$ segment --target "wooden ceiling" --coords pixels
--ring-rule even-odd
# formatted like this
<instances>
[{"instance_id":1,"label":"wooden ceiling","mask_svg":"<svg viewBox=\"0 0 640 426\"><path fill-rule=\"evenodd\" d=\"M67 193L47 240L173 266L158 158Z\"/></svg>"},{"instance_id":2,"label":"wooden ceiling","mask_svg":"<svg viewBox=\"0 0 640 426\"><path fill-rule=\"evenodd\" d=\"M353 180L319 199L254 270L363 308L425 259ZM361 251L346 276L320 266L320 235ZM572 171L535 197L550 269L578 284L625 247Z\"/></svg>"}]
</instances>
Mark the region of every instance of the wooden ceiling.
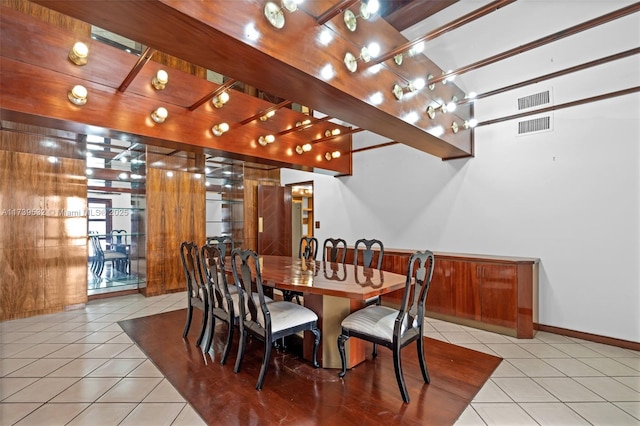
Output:
<instances>
[{"instance_id":1,"label":"wooden ceiling","mask_svg":"<svg viewBox=\"0 0 640 426\"><path fill-rule=\"evenodd\" d=\"M368 43L368 35L375 34L383 53L408 42L394 27L382 19L359 21L357 30L352 33L345 28L342 12L319 26L318 17L330 10L357 9L360 2L319 0L304 2L296 13L285 12L286 24L280 31L269 24L263 15L264 1L202 2L175 0L128 1L74 0L35 0L38 4L121 35L150 47L238 80L281 98L307 106L344 122L341 131L348 134L350 124L356 130L365 129L442 158L457 158L472 154L471 132L452 133L449 129L453 121L462 122L471 115L467 107L446 116L439 114L433 121L425 115L426 106L465 94L453 85L438 85L435 91L422 90L397 102L390 91L395 83L403 86L416 77L439 76L443 71L425 57L419 57L400 68L391 61L385 62L375 74L361 61L357 73L348 72L342 61L346 52L358 53L360 48ZM204 149L263 159L267 157L278 163L300 164L300 157L290 153L300 141L312 142L314 149L327 141L323 140L324 128L311 127L306 134L289 130L297 120L277 113L278 120L242 124L244 136L232 131L218 139L209 135L199 142ZM213 92L200 83L194 84L172 71L167 89L148 96L149 81L156 69L148 63L143 67L127 91L154 101L153 96L179 109L170 112L175 125L194 124L192 117L205 112L217 116L194 120L205 122L208 130L217 118L230 123L232 128L275 105L243 99L241 110L223 108L217 111L207 106L189 112L189 107ZM267 155L255 148L256 137L266 131L291 138L282 149L270 144ZM396 2L384 12L399 28L409 22L399 6L409 8L420 2ZM338 162L321 165L323 155L316 154L313 161L307 161L302 167L318 167L336 170ZM326 28L334 35L334 41L327 47L318 46L318 35ZM164 141L170 128L169 121L155 133L148 136ZM327 63L334 68L335 76L328 81L318 73ZM262 36L257 40L247 39L246 29L249 24ZM368 98L380 91L385 102L375 106ZM238 151L237 146L253 142L250 153ZM438 1L426 10L431 13L448 2ZM76 70L70 72L95 84L95 74L88 78ZM121 64L125 74L132 70L133 64ZM98 81L110 87L123 81ZM444 134L435 137L433 128L444 129ZM351 173L341 165L339 173ZM325 121L326 127L337 127ZM222 143L224 138L230 139L228 144ZM320 154L331 148L327 145Z\"/></svg>"}]
</instances>

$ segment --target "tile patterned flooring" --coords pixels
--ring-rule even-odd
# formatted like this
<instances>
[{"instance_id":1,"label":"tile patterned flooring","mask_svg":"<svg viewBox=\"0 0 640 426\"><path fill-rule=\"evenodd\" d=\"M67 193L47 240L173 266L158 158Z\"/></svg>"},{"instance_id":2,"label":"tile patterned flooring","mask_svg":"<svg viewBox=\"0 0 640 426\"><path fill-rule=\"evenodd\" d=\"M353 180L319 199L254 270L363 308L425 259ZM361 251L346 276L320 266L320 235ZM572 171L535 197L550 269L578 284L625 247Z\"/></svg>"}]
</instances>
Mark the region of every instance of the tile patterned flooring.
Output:
<instances>
[{"instance_id":1,"label":"tile patterned flooring","mask_svg":"<svg viewBox=\"0 0 640 426\"><path fill-rule=\"evenodd\" d=\"M117 321L185 308L185 293L145 298L139 294L92 301L82 309L0 323L0 425L136 425L204 425L198 415L120 328ZM455 425L640 425L640 352L605 345L539 331L535 339L522 340L428 318L426 332L427 336L483 352L501 356L504 360L459 419Z\"/></svg>"}]
</instances>

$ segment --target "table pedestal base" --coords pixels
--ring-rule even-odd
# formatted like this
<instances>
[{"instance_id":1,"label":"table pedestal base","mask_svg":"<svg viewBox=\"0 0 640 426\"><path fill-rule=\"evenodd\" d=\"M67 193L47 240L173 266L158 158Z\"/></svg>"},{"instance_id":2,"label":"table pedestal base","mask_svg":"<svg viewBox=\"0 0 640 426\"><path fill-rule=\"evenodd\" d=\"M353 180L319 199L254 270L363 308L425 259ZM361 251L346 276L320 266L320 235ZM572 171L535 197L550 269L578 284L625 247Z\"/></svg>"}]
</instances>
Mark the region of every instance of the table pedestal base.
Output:
<instances>
[{"instance_id":1,"label":"table pedestal base","mask_svg":"<svg viewBox=\"0 0 640 426\"><path fill-rule=\"evenodd\" d=\"M318 361L323 368L341 368L342 366L337 344L337 338L340 334L342 320L351 313L365 306L364 301L339 297L310 294L304 294L304 305L314 311L319 317L319 327L323 333L318 351ZM358 339L352 338L345 343L345 351L347 362L347 368L351 368L365 360L367 343ZM303 350L303 357L307 360L312 360L314 338L312 332L305 332Z\"/></svg>"}]
</instances>

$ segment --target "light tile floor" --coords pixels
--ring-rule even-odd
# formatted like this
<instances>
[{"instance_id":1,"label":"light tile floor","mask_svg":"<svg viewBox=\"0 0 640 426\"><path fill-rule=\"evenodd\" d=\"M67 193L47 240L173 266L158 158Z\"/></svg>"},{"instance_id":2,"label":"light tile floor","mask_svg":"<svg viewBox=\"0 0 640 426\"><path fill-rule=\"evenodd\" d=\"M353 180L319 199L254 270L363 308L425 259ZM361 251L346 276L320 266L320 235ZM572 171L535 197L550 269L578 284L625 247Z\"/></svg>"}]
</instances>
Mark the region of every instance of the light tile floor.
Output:
<instances>
[{"instance_id":1,"label":"light tile floor","mask_svg":"<svg viewBox=\"0 0 640 426\"><path fill-rule=\"evenodd\" d=\"M92 301L83 309L0 323L0 425L90 425L94 426L123 425L201 425L205 424L166 379L119 327L116 321L184 308L186 303L184 292L148 298L132 295ZM640 425L640 352L633 351L538 331L535 340L522 340L428 318L426 330L427 336L490 354L501 356L504 360L455 425Z\"/></svg>"}]
</instances>

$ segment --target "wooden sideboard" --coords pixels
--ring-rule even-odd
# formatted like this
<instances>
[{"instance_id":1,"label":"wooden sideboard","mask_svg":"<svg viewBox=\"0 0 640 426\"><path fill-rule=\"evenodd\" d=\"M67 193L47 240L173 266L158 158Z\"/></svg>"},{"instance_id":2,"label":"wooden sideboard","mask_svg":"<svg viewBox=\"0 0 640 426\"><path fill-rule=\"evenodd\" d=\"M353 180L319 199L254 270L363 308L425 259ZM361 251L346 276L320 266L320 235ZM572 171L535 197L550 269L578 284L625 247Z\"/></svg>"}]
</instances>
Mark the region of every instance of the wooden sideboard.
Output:
<instances>
[{"instance_id":1,"label":"wooden sideboard","mask_svg":"<svg viewBox=\"0 0 640 426\"><path fill-rule=\"evenodd\" d=\"M435 258L434 273L426 303L427 316L504 334L519 338L533 338L534 332L533 324L537 322L538 277L539 259L530 258L434 252ZM414 251L410 250L385 248L382 266L382 270L405 274L409 257ZM383 297L383 302L392 305L399 304L402 296L400 291ZM350 247L347 252L347 263L353 263L353 251Z\"/></svg>"}]
</instances>

